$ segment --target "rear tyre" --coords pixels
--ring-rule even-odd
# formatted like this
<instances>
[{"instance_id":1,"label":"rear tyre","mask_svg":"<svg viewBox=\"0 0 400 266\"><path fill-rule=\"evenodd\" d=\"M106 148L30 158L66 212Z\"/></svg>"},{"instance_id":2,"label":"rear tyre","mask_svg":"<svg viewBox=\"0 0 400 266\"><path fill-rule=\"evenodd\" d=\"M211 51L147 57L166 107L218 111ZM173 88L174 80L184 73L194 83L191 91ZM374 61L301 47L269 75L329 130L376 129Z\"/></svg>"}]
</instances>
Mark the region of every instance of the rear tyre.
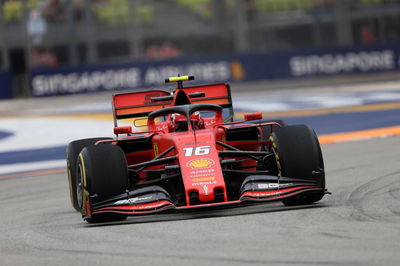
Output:
<instances>
[{"instance_id":1,"label":"rear tyre","mask_svg":"<svg viewBox=\"0 0 400 266\"><path fill-rule=\"evenodd\" d=\"M87 146L94 145L97 141L102 140L109 139L111 138L90 138L88 139L83 139L74 141L69 144L66 151L67 164L68 182L69 180L70 195L71 203L74 209L80 212L82 207L78 203L77 187L76 176L76 171L78 156L82 149Z\"/></svg>"},{"instance_id":2,"label":"rear tyre","mask_svg":"<svg viewBox=\"0 0 400 266\"><path fill-rule=\"evenodd\" d=\"M121 148L117 146L104 144L86 146L79 155L77 166L77 180L80 187L78 191L83 196L79 197L82 201L78 203L82 206L82 213L88 223L92 223L118 221L124 220L128 217L126 215L110 213L98 214L92 214L91 207L95 204L106 200L125 192L128 186L128 170L125 155Z\"/></svg>"},{"instance_id":3,"label":"rear tyre","mask_svg":"<svg viewBox=\"0 0 400 266\"><path fill-rule=\"evenodd\" d=\"M305 125L295 125L293 126L288 126L277 129L271 136L273 152L275 153L278 175L294 178L314 180L324 189L322 191L314 192L306 192L282 201L284 204L290 206L308 204L318 201L325 195L325 178L323 157L318 139L313 129Z\"/></svg>"}]
</instances>

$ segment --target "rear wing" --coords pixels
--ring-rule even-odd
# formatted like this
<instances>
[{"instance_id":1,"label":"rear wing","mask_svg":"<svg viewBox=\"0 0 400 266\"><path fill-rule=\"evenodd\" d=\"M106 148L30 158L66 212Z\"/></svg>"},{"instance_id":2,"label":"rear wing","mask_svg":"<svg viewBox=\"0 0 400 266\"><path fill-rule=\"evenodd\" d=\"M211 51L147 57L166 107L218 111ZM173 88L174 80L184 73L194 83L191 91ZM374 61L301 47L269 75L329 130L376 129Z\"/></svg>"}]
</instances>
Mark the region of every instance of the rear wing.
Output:
<instances>
[{"instance_id":1,"label":"rear wing","mask_svg":"<svg viewBox=\"0 0 400 266\"><path fill-rule=\"evenodd\" d=\"M113 96L113 102L114 122L117 127L117 120L122 119L141 117L145 117L151 112L162 108L190 103L191 104L216 104L229 109L229 120L233 119L232 102L229 84L222 83L220 84L216 84L196 86L176 89L173 93L160 90L117 94Z\"/></svg>"},{"instance_id":2,"label":"rear wing","mask_svg":"<svg viewBox=\"0 0 400 266\"><path fill-rule=\"evenodd\" d=\"M131 93L117 94L113 96L113 108L114 116L116 120L122 119L140 117L147 116L151 112L155 110L169 106L172 104L172 100L162 101L153 101L152 99L157 97L170 96L169 92L158 90L160 91L131 92Z\"/></svg>"},{"instance_id":3,"label":"rear wing","mask_svg":"<svg viewBox=\"0 0 400 266\"><path fill-rule=\"evenodd\" d=\"M219 105L224 108L228 108L232 107L232 101L231 97L230 88L228 84L221 83L223 84L215 84L199 86L188 87L175 90L177 95L182 89L188 95L191 103L196 104L214 104ZM199 97L196 94L200 95L199 93L205 93ZM191 95L196 95L196 96L192 98ZM176 102L178 100L176 96Z\"/></svg>"}]
</instances>

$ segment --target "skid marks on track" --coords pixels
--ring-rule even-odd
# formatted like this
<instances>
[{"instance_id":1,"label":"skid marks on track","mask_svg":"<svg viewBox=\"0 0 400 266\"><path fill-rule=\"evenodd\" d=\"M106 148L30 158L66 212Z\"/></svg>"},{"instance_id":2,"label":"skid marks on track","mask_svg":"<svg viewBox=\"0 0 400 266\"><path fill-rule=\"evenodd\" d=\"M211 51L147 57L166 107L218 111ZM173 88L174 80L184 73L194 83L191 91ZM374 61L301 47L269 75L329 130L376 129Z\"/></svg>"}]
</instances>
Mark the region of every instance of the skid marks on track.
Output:
<instances>
[{"instance_id":1,"label":"skid marks on track","mask_svg":"<svg viewBox=\"0 0 400 266\"><path fill-rule=\"evenodd\" d=\"M388 202L388 207L391 212L395 215L400 216L400 186L399 186L389 189L389 194L392 198L392 200Z\"/></svg>"},{"instance_id":2,"label":"skid marks on track","mask_svg":"<svg viewBox=\"0 0 400 266\"><path fill-rule=\"evenodd\" d=\"M350 217L357 221L382 221L390 223L396 223L400 222L400 181L399 183L400 170L383 176L380 176L356 188L350 195L345 204L351 208L351 212Z\"/></svg>"}]
</instances>

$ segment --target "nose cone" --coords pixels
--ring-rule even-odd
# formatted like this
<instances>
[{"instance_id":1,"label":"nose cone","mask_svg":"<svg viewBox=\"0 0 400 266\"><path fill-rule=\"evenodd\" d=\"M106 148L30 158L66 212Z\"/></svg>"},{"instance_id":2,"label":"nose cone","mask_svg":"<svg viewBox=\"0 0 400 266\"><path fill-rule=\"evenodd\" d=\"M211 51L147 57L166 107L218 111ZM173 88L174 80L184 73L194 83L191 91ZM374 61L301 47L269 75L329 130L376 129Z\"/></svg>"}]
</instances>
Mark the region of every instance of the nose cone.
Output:
<instances>
[{"instance_id":1,"label":"nose cone","mask_svg":"<svg viewBox=\"0 0 400 266\"><path fill-rule=\"evenodd\" d=\"M225 201L227 200L225 188L225 184L220 163L218 152L216 148L214 134L206 130L196 133L196 136L190 135L181 138L176 144L181 172L186 195L186 201L188 205L193 205L218 201ZM216 192L220 196L216 197Z\"/></svg>"}]
</instances>

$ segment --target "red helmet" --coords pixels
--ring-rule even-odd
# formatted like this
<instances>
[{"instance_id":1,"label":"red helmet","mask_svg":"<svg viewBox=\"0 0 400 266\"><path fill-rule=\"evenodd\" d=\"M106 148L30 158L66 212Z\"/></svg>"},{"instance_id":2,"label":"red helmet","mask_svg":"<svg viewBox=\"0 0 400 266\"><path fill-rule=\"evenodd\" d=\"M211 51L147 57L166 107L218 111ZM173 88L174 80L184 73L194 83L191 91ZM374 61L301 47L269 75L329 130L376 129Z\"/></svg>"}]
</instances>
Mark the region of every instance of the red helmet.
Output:
<instances>
[{"instance_id":1,"label":"red helmet","mask_svg":"<svg viewBox=\"0 0 400 266\"><path fill-rule=\"evenodd\" d=\"M204 120L202 119L199 111L192 113L191 117L190 118L193 130L194 129L200 129L204 128Z\"/></svg>"},{"instance_id":2,"label":"red helmet","mask_svg":"<svg viewBox=\"0 0 400 266\"><path fill-rule=\"evenodd\" d=\"M171 123L171 130L172 132L179 131L186 131L188 130L188 126L186 116L181 114L175 113L173 114L172 114L170 119Z\"/></svg>"}]
</instances>

